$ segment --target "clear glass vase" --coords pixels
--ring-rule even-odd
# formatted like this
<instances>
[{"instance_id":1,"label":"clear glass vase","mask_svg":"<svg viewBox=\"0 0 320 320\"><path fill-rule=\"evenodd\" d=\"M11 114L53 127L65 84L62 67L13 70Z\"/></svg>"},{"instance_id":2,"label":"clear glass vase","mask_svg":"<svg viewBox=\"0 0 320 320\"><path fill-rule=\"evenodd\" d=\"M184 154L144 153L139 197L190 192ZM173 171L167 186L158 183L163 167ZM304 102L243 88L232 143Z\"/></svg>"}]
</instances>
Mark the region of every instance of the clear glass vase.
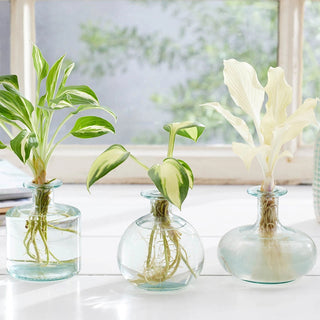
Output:
<instances>
[{"instance_id":1,"label":"clear glass vase","mask_svg":"<svg viewBox=\"0 0 320 320\"><path fill-rule=\"evenodd\" d=\"M171 213L171 204L157 191L147 191L140 194L151 201L151 212L133 222L127 229L121 239L118 250L118 263L121 272L126 279L139 287L147 290L162 291L176 290L185 287L194 279L198 277L202 269L204 260L204 252L202 244L198 234L194 228L184 219Z\"/></svg>"},{"instance_id":2,"label":"clear glass vase","mask_svg":"<svg viewBox=\"0 0 320 320\"><path fill-rule=\"evenodd\" d=\"M24 186L31 189L33 193L33 200L31 204L15 207L9 210L6 215L7 237L7 270L13 277L25 280L40 281L44 281L59 280L71 277L79 272L80 266L80 214L79 210L71 206L54 203L53 198L53 190L63 184L56 180L48 184L38 185L31 183L26 183Z\"/></svg>"},{"instance_id":3,"label":"clear glass vase","mask_svg":"<svg viewBox=\"0 0 320 320\"><path fill-rule=\"evenodd\" d=\"M320 222L320 130L317 134L315 141L314 150L314 160L313 171L314 169L313 176L313 182L312 186L313 192L313 196L314 210L317 221Z\"/></svg>"},{"instance_id":4,"label":"clear glass vase","mask_svg":"<svg viewBox=\"0 0 320 320\"><path fill-rule=\"evenodd\" d=\"M230 231L222 237L218 246L218 257L225 270L240 279L251 282L267 284L274 284L290 282L308 273L312 268L316 261L316 248L314 243L310 237L304 233L284 226L279 222L278 215L278 201L279 197L287 193L286 189L277 186L272 192L261 192L259 186L248 189L248 193L258 198L258 219L254 225L241 226Z\"/></svg>"}]
</instances>

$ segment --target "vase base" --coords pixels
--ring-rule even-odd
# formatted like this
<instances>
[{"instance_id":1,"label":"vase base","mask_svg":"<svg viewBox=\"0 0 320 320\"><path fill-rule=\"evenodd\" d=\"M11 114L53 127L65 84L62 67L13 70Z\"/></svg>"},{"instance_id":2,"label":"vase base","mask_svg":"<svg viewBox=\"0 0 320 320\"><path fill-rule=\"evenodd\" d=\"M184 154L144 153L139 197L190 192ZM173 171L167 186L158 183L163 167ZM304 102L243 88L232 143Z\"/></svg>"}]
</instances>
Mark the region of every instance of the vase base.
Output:
<instances>
[{"instance_id":1,"label":"vase base","mask_svg":"<svg viewBox=\"0 0 320 320\"><path fill-rule=\"evenodd\" d=\"M166 282L165 283L153 284L148 284L148 283L136 285L140 288L149 291L172 291L179 290L184 288L189 284L184 283Z\"/></svg>"},{"instance_id":2,"label":"vase base","mask_svg":"<svg viewBox=\"0 0 320 320\"><path fill-rule=\"evenodd\" d=\"M22 262L12 261L8 260L7 265L7 270L10 275L15 278L22 280L43 282L48 281L54 281L66 279L71 277L75 275L79 272L79 259L75 259L67 262L58 263L40 264L29 262Z\"/></svg>"},{"instance_id":3,"label":"vase base","mask_svg":"<svg viewBox=\"0 0 320 320\"><path fill-rule=\"evenodd\" d=\"M295 279L284 281L275 282L277 281L270 282L262 281L254 281L252 280L240 279L246 282L263 285L279 285L283 284L290 283L296 280L297 279Z\"/></svg>"}]
</instances>

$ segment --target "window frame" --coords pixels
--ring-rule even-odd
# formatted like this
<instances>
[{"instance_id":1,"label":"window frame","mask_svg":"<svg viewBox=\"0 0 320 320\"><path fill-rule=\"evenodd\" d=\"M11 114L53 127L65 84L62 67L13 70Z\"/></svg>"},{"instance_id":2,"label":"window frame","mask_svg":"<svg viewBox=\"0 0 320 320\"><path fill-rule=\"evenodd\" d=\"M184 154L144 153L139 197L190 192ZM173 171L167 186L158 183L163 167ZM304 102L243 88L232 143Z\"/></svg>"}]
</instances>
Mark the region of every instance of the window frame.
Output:
<instances>
[{"instance_id":1,"label":"window frame","mask_svg":"<svg viewBox=\"0 0 320 320\"><path fill-rule=\"evenodd\" d=\"M217 184L252 184L261 182L262 176L261 170L256 161L248 172L242 162L231 150L231 146L208 145L206 146L177 146L175 153L179 158L183 158L193 169L196 179L196 183ZM278 65L285 70L287 82L293 87L293 101L289 108L291 112L299 106L301 102L303 60L302 56L303 48L303 34L304 0L278 0L279 9L278 28ZM12 74L18 74L21 88L27 98L34 102L35 82L35 75L32 64L31 45L36 42L35 25L35 2L44 0L11 0L11 38L10 69ZM68 183L84 183L89 167L94 160L108 146L98 145L61 145L56 150L48 170L51 176L61 178ZM294 155L293 159L280 159L276 172L277 183L284 184L310 183L312 179L313 165L312 166L313 152L311 146L302 146L298 138L289 144L289 149ZM144 169L138 168L134 161L129 161L126 165L116 170L99 182L106 183L143 183L150 182ZM130 145L128 149L147 164L153 164L160 161L165 155L165 146L141 145ZM7 150L3 150L1 155L23 169L23 165Z\"/></svg>"}]
</instances>

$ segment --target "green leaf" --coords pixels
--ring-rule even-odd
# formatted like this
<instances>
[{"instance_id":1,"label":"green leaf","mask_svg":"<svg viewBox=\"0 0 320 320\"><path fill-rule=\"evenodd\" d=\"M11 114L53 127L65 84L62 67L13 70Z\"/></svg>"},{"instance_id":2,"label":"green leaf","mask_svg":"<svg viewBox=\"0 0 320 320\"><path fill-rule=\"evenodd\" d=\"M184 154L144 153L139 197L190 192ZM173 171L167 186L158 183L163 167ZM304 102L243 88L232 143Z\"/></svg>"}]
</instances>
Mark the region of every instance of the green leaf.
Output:
<instances>
[{"instance_id":1,"label":"green leaf","mask_svg":"<svg viewBox=\"0 0 320 320\"><path fill-rule=\"evenodd\" d=\"M8 147L4 144L4 143L0 141L0 149L4 149Z\"/></svg>"},{"instance_id":2,"label":"green leaf","mask_svg":"<svg viewBox=\"0 0 320 320\"><path fill-rule=\"evenodd\" d=\"M78 106L76 110L72 112L72 114L76 114L83 111L88 110L94 109L97 110L102 110L108 113L109 113L116 121L117 117L113 111L109 108L105 106L96 105L88 104L86 105L82 105Z\"/></svg>"},{"instance_id":3,"label":"green leaf","mask_svg":"<svg viewBox=\"0 0 320 320\"><path fill-rule=\"evenodd\" d=\"M96 159L93 163L89 171L87 179L87 189L89 189L95 182L103 177L121 164L129 157L130 153L121 145L116 144L111 146L102 153Z\"/></svg>"},{"instance_id":4,"label":"green leaf","mask_svg":"<svg viewBox=\"0 0 320 320\"><path fill-rule=\"evenodd\" d=\"M0 90L0 107L2 115L3 115L9 119L14 120L18 120L25 124L26 126L30 127L30 121L31 115L33 111L33 106L30 101L18 95L13 92L9 91Z\"/></svg>"},{"instance_id":5,"label":"green leaf","mask_svg":"<svg viewBox=\"0 0 320 320\"><path fill-rule=\"evenodd\" d=\"M69 86L65 87L58 91L56 98L50 101L56 104L57 104L62 100L68 101L70 104L75 105L88 104L99 105L99 103L98 99L93 91L87 86L82 85L78 86Z\"/></svg>"},{"instance_id":6,"label":"green leaf","mask_svg":"<svg viewBox=\"0 0 320 320\"><path fill-rule=\"evenodd\" d=\"M205 126L200 123L196 122L188 121L184 121L186 122L181 122L166 124L163 128L170 133L174 134L175 133L179 135L194 140L192 141L197 141L203 132L205 128Z\"/></svg>"},{"instance_id":7,"label":"green leaf","mask_svg":"<svg viewBox=\"0 0 320 320\"><path fill-rule=\"evenodd\" d=\"M13 88L17 90L19 90L19 88L18 79L16 75L2 75L4 76L0 76L0 84L8 86Z\"/></svg>"},{"instance_id":8,"label":"green leaf","mask_svg":"<svg viewBox=\"0 0 320 320\"><path fill-rule=\"evenodd\" d=\"M99 117L93 116L85 116L87 117L82 117L77 120L72 130L71 129L71 134L76 137L85 139L86 138L91 138L101 136L110 132L115 133L115 130L111 123L104 119Z\"/></svg>"},{"instance_id":9,"label":"green leaf","mask_svg":"<svg viewBox=\"0 0 320 320\"><path fill-rule=\"evenodd\" d=\"M194 178L193 173L189 165L185 162L183 160L177 159L179 162L184 168L188 176L189 180L189 188L192 189L194 184Z\"/></svg>"},{"instance_id":10,"label":"green leaf","mask_svg":"<svg viewBox=\"0 0 320 320\"><path fill-rule=\"evenodd\" d=\"M38 79L41 81L43 79L47 76L49 68L49 66L47 62L44 58L40 50L37 46L34 45L32 54L34 67L36 71Z\"/></svg>"},{"instance_id":11,"label":"green leaf","mask_svg":"<svg viewBox=\"0 0 320 320\"><path fill-rule=\"evenodd\" d=\"M26 130L22 130L15 138L10 141L10 145L12 149L22 162L25 163L28 159L30 155L31 149L38 146L38 142L34 133L31 133Z\"/></svg>"},{"instance_id":12,"label":"green leaf","mask_svg":"<svg viewBox=\"0 0 320 320\"><path fill-rule=\"evenodd\" d=\"M149 169L148 174L151 179L160 192L165 198L176 206L181 210L181 206L187 195L189 187L189 177L183 165L177 160L173 158L166 158L162 164L157 164L153 166Z\"/></svg>"},{"instance_id":13,"label":"green leaf","mask_svg":"<svg viewBox=\"0 0 320 320\"><path fill-rule=\"evenodd\" d=\"M64 88L65 86L65 84L73 69L75 65L74 63L70 64L64 71L64 75L59 87L58 92Z\"/></svg>"},{"instance_id":14,"label":"green leaf","mask_svg":"<svg viewBox=\"0 0 320 320\"><path fill-rule=\"evenodd\" d=\"M58 79L63 61L64 57L63 55L61 58L57 60L50 70L48 74L47 80L46 83L46 98L49 105L51 101L50 101L54 96Z\"/></svg>"}]
</instances>

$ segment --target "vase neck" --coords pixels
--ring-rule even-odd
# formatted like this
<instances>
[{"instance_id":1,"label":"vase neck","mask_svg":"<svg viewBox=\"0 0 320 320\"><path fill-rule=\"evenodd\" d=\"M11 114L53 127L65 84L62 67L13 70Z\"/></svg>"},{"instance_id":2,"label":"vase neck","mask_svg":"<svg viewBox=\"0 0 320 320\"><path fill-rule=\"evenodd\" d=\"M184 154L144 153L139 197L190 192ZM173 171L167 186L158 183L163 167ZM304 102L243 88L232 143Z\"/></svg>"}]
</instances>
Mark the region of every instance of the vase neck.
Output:
<instances>
[{"instance_id":1,"label":"vase neck","mask_svg":"<svg viewBox=\"0 0 320 320\"><path fill-rule=\"evenodd\" d=\"M56 182L39 185L32 183L25 183L24 186L32 190L33 207L32 214L41 215L45 215L48 213L48 209L54 202L54 189L58 187L62 184L60 181L54 181Z\"/></svg>"},{"instance_id":2,"label":"vase neck","mask_svg":"<svg viewBox=\"0 0 320 320\"><path fill-rule=\"evenodd\" d=\"M150 200L151 204L151 212L155 217L159 218L163 218L168 217L171 212L171 205L168 200L164 198L162 194L157 190L153 190L149 191L145 191L141 192L141 195L146 198Z\"/></svg>"},{"instance_id":3,"label":"vase neck","mask_svg":"<svg viewBox=\"0 0 320 320\"><path fill-rule=\"evenodd\" d=\"M259 229L260 233L264 236L272 236L276 231L279 225L278 208L279 198L266 193L266 194L258 198L258 215L257 224L259 225Z\"/></svg>"},{"instance_id":4,"label":"vase neck","mask_svg":"<svg viewBox=\"0 0 320 320\"><path fill-rule=\"evenodd\" d=\"M258 198L258 218L256 224L258 228L260 233L264 236L268 237L273 235L281 224L280 224L278 216L278 211L279 197L287 193L287 189L278 186L274 187L272 191L268 192L262 191L260 186L256 186L248 189L248 193Z\"/></svg>"}]
</instances>

